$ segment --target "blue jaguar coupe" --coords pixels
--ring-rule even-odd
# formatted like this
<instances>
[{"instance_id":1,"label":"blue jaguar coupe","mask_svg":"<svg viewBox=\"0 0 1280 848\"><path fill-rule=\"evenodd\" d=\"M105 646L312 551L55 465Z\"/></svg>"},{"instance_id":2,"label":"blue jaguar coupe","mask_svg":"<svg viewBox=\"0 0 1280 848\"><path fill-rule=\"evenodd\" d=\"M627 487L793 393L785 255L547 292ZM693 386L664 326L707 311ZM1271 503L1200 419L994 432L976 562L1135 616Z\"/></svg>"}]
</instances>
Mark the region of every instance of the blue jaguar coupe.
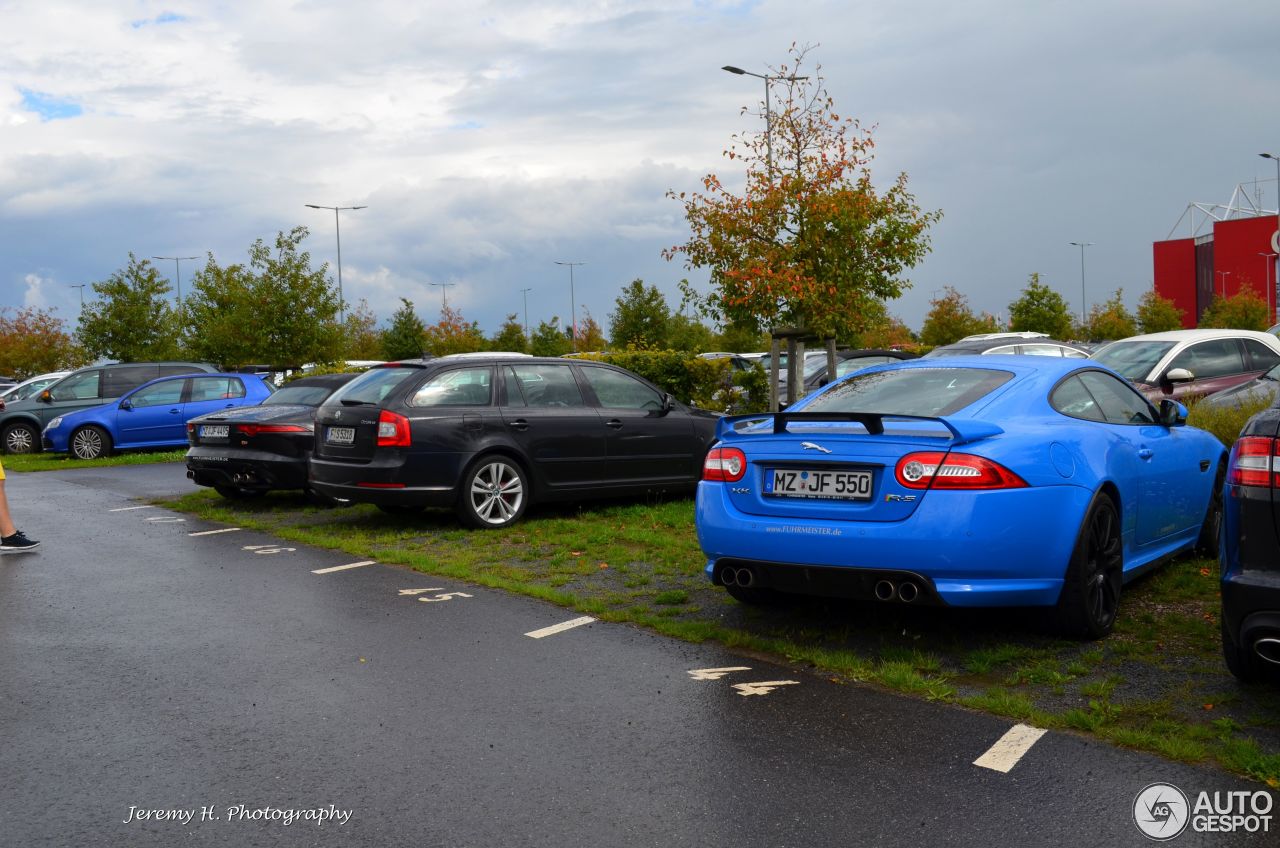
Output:
<instances>
[{"instance_id":1,"label":"blue jaguar coupe","mask_svg":"<svg viewBox=\"0 0 1280 848\"><path fill-rule=\"evenodd\" d=\"M788 593L875 599L884 602L954 606L1051 606L1063 631L1083 638L1099 638L1112 630L1123 584L1172 556L1198 546L1209 557L1217 554L1227 450L1213 435L1186 425L1186 407L1166 399L1158 410L1118 374L1089 360L991 355L905 361L856 372L780 413L722 418L698 488L696 522L708 578L744 603L766 603Z\"/></svg>"}]
</instances>

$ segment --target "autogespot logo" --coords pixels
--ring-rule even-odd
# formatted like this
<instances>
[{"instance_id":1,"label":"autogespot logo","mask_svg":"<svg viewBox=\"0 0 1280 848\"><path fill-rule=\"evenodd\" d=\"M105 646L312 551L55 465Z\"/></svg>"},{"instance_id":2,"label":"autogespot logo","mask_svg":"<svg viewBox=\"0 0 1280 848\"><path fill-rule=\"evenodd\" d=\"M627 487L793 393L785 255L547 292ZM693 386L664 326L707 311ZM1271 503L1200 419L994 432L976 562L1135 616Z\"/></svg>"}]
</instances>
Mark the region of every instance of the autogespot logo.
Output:
<instances>
[{"instance_id":1,"label":"autogespot logo","mask_svg":"<svg viewBox=\"0 0 1280 848\"><path fill-rule=\"evenodd\" d=\"M1138 828L1146 837L1159 841L1169 840L1179 836L1188 825L1190 814L1188 800L1185 794L1175 786L1165 783L1156 783L1147 786L1135 797L1133 808L1133 819Z\"/></svg>"}]
</instances>

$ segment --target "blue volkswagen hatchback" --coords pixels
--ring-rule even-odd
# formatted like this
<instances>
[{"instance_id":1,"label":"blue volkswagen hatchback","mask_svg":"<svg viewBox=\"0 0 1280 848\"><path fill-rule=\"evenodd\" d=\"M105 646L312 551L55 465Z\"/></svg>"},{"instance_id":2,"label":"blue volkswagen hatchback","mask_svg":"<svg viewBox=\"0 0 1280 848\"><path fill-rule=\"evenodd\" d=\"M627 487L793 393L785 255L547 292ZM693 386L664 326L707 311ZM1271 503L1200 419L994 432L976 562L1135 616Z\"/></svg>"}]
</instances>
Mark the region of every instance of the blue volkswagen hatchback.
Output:
<instances>
[{"instance_id":1,"label":"blue volkswagen hatchback","mask_svg":"<svg viewBox=\"0 0 1280 848\"><path fill-rule=\"evenodd\" d=\"M273 388L256 375L233 373L213 373L164 377L148 382L110 403L62 415L52 419L43 431L42 443L45 450L71 453L78 458L89 459L105 456L118 449L162 447L185 447L188 441L185 423L196 416L233 407L258 405L273 392Z\"/></svg>"},{"instance_id":2,"label":"blue volkswagen hatchback","mask_svg":"<svg viewBox=\"0 0 1280 848\"><path fill-rule=\"evenodd\" d=\"M1216 556L1227 451L1213 435L1185 425L1186 407L1166 400L1158 410L1115 372L1084 359L989 356L917 360L878 366L846 377L780 413L720 419L718 441L707 456L697 496L696 521L709 579L743 602L764 602L789 592L951 606L1040 606L1054 608L1064 631L1097 639L1112 629L1123 583L1196 544Z\"/></svg>"}]
</instances>

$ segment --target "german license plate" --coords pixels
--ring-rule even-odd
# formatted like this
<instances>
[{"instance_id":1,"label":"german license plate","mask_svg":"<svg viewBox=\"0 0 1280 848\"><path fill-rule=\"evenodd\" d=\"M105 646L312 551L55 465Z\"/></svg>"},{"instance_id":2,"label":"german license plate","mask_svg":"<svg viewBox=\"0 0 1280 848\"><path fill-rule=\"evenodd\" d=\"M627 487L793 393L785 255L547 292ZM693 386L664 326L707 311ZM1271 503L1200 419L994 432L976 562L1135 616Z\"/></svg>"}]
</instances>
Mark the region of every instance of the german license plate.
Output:
<instances>
[{"instance_id":1,"label":"german license plate","mask_svg":"<svg viewBox=\"0 0 1280 848\"><path fill-rule=\"evenodd\" d=\"M870 471L852 470L783 469L767 469L765 473L764 494L778 497L824 499L869 500L871 496L872 476Z\"/></svg>"},{"instance_id":2,"label":"german license plate","mask_svg":"<svg viewBox=\"0 0 1280 848\"><path fill-rule=\"evenodd\" d=\"M227 438L229 435L229 425L201 425L199 429L199 434L200 438Z\"/></svg>"},{"instance_id":3,"label":"german license plate","mask_svg":"<svg viewBox=\"0 0 1280 848\"><path fill-rule=\"evenodd\" d=\"M355 429L351 427L329 427L326 432L326 443L350 445L354 443Z\"/></svg>"}]
</instances>

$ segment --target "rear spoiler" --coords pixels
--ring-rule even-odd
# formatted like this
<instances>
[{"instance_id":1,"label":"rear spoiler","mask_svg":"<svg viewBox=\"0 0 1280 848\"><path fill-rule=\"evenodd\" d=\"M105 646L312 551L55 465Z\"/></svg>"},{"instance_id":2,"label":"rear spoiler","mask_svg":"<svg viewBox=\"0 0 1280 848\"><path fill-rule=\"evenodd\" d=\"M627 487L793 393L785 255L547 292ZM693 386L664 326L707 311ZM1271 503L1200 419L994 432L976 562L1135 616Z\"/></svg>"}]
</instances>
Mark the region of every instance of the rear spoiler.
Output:
<instances>
[{"instance_id":1,"label":"rear spoiler","mask_svg":"<svg viewBox=\"0 0 1280 848\"><path fill-rule=\"evenodd\" d=\"M992 423L970 419L955 419L887 413L845 412L780 412L771 414L763 413L721 417L717 425L717 439L724 441L761 435L787 433L789 423L836 422L856 423L864 427L869 435L882 435L885 430L884 421L914 421L936 423L950 432L952 444L956 445L968 443L1003 434L1003 429ZM762 429L746 432L738 429L737 425L747 422L756 422L763 424L772 418L772 429ZM935 438L920 433L918 438Z\"/></svg>"}]
</instances>

